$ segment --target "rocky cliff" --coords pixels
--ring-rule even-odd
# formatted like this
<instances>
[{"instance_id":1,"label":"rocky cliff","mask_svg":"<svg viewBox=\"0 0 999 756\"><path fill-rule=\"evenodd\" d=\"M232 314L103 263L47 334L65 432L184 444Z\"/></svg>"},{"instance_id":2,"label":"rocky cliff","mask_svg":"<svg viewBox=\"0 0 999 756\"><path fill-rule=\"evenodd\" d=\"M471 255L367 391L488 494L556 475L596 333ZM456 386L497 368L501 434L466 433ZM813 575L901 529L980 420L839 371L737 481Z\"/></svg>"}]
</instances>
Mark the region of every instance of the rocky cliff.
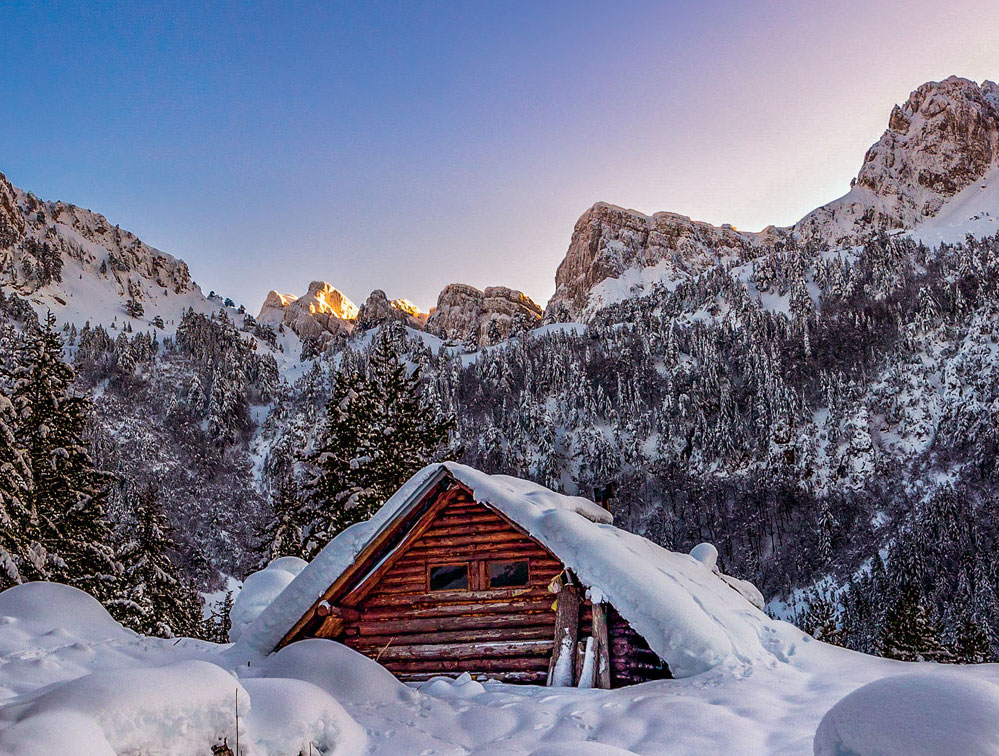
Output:
<instances>
[{"instance_id":1,"label":"rocky cliff","mask_svg":"<svg viewBox=\"0 0 999 756\"><path fill-rule=\"evenodd\" d=\"M999 86L987 80L981 84L954 76L940 82L930 82L917 88L903 105L893 107L886 132L868 151L848 194L813 211L789 229L769 227L758 233L741 232L727 225L717 227L671 213L643 214L604 203L593 205L577 222L565 257L556 274L556 291L545 312L552 319L585 319L602 306L644 291L652 284L674 282L699 273L716 263L739 262L763 253L788 235L832 246L854 245L878 230L910 230L937 214L955 194L986 175L999 159Z\"/></svg>"},{"instance_id":2,"label":"rocky cliff","mask_svg":"<svg viewBox=\"0 0 999 756\"><path fill-rule=\"evenodd\" d=\"M440 293L437 306L432 312L426 324L427 331L444 339L460 340L481 345L489 345L510 337L540 324L542 310L532 299L522 292L505 287L486 287L484 291L465 284L450 284Z\"/></svg>"},{"instance_id":3,"label":"rocky cliff","mask_svg":"<svg viewBox=\"0 0 999 756\"><path fill-rule=\"evenodd\" d=\"M421 312L413 303L405 299L397 299L389 300L384 291L377 289L371 293L366 301L359 309L356 322L358 327L365 329L372 328L387 322L401 322L414 328L421 329L425 327L428 317L428 313Z\"/></svg>"}]
</instances>

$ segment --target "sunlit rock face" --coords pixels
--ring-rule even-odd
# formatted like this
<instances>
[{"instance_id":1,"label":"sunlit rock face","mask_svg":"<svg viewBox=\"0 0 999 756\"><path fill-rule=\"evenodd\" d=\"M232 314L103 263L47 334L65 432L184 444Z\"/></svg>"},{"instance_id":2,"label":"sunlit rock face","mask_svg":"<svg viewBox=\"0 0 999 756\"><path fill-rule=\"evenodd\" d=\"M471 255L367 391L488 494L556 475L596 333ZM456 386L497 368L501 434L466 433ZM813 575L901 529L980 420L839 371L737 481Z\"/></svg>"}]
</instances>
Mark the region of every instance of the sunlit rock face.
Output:
<instances>
[{"instance_id":1,"label":"sunlit rock face","mask_svg":"<svg viewBox=\"0 0 999 756\"><path fill-rule=\"evenodd\" d=\"M793 227L797 235L832 245L847 244L858 241L873 230L911 229L925 219L936 215L946 201L984 175L995 165L999 154L999 86L989 80L979 84L963 78L951 77L941 82L930 82L917 88L903 105L893 107L886 132L868 151L850 192L843 197L811 212Z\"/></svg>"},{"instance_id":2,"label":"sunlit rock face","mask_svg":"<svg viewBox=\"0 0 999 756\"><path fill-rule=\"evenodd\" d=\"M672 213L643 214L604 203L596 203L577 221L567 253L556 274L556 291L545 310L548 320L585 320L601 307L644 292L653 285L695 276L720 263L738 263L757 256L789 236L832 246L855 244L877 230L911 229L927 218L934 216L950 198L987 174L999 160L999 86L989 80L980 84L953 76L941 82L930 82L917 88L903 105L893 107L885 133L869 150L848 194L813 211L791 228L768 227L759 233L741 232L728 225L715 226Z\"/></svg>"},{"instance_id":3,"label":"sunlit rock face","mask_svg":"<svg viewBox=\"0 0 999 756\"><path fill-rule=\"evenodd\" d=\"M465 284L448 284L440 294L437 306L431 313L426 324L426 331L445 339L461 340L474 345L489 345L535 327L541 322L542 309L523 292L505 287L487 287L484 291Z\"/></svg>"},{"instance_id":4,"label":"sunlit rock face","mask_svg":"<svg viewBox=\"0 0 999 756\"><path fill-rule=\"evenodd\" d=\"M272 291L267 295L258 317L258 321L275 326L281 324L289 328L302 339L313 338L324 340L330 336L351 333L358 314L358 307L341 292L326 282L315 281L310 284L307 294L301 298Z\"/></svg>"},{"instance_id":5,"label":"sunlit rock face","mask_svg":"<svg viewBox=\"0 0 999 756\"><path fill-rule=\"evenodd\" d=\"M428 313L421 312L413 303L405 299L397 299L389 300L383 290L374 290L360 308L356 320L357 326L364 329L372 328L387 322L401 322L414 328L423 330L428 318Z\"/></svg>"}]
</instances>

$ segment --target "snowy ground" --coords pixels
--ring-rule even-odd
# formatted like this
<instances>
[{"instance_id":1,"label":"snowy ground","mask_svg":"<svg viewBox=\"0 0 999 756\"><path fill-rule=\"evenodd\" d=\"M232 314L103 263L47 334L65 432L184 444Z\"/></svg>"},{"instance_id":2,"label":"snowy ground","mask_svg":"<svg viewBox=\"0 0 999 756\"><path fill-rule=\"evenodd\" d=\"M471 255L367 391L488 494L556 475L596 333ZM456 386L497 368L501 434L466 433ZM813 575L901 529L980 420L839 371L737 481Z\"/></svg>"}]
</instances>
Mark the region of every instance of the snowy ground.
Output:
<instances>
[{"instance_id":1,"label":"snowy ground","mask_svg":"<svg viewBox=\"0 0 999 756\"><path fill-rule=\"evenodd\" d=\"M114 623L92 598L67 587L38 583L0 593L0 754L205 754L223 738L234 746L238 697L240 754L295 754L299 751L330 754L475 754L479 756L573 756L637 754L810 754L822 716L839 701L868 682L889 678L846 698L823 724L816 754L994 754L999 747L999 665L958 668L929 664L914 665L877 659L816 642L785 623L768 624L761 641L773 657L761 664L726 663L698 676L609 691L543 688L439 679L415 689L402 685L377 664L331 641L300 641L268 659L236 659L230 647L189 640L170 641L140 637Z\"/></svg>"}]
</instances>

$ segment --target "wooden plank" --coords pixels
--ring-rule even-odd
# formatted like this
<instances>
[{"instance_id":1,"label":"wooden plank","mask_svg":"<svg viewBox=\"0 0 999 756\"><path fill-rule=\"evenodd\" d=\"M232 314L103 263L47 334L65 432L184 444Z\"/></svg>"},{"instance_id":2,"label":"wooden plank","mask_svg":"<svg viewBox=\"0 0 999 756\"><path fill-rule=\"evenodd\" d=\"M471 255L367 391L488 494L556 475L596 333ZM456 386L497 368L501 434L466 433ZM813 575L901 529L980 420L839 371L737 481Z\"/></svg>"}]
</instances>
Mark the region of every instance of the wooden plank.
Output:
<instances>
[{"instance_id":1,"label":"wooden plank","mask_svg":"<svg viewBox=\"0 0 999 756\"><path fill-rule=\"evenodd\" d=\"M555 679L555 673L564 654L575 655L579 629L580 592L578 586L564 578L557 595L555 632L553 638L554 645L550 663L548 680L551 685ZM574 659L567 661L569 670L574 669ZM572 684L575 680L568 680L568 685Z\"/></svg>"},{"instance_id":2,"label":"wooden plank","mask_svg":"<svg viewBox=\"0 0 999 756\"><path fill-rule=\"evenodd\" d=\"M608 630L604 605L600 603L594 603L591 608L592 625L591 632L594 642L595 680L594 687L609 690L611 683L610 674L611 670L609 652Z\"/></svg>"},{"instance_id":3,"label":"wooden plank","mask_svg":"<svg viewBox=\"0 0 999 756\"><path fill-rule=\"evenodd\" d=\"M535 601L520 601L500 600L502 601L459 604L441 604L407 608L404 616L416 619L422 618L456 616L467 616L477 614L491 614L545 612L551 611L551 602L547 600ZM399 607L379 605L375 607L364 608L364 620L369 620L382 618L391 619L400 617Z\"/></svg>"},{"instance_id":4,"label":"wooden plank","mask_svg":"<svg viewBox=\"0 0 999 756\"><path fill-rule=\"evenodd\" d=\"M409 618L401 619L394 615L377 620L367 615L356 625L362 635L382 635L409 632L431 632L453 630L475 630L493 628L504 628L530 626L543 626L549 628L549 634L554 630L554 614L549 604L544 611L528 613L502 614L485 614L474 616L459 615L430 618Z\"/></svg>"},{"instance_id":5,"label":"wooden plank","mask_svg":"<svg viewBox=\"0 0 999 756\"><path fill-rule=\"evenodd\" d=\"M484 672L495 671L531 671L544 672L548 666L547 658L542 656L536 657L523 657L461 660L422 660L390 661L383 665L394 673L438 671L442 673L454 672L458 673L474 669Z\"/></svg>"}]
</instances>

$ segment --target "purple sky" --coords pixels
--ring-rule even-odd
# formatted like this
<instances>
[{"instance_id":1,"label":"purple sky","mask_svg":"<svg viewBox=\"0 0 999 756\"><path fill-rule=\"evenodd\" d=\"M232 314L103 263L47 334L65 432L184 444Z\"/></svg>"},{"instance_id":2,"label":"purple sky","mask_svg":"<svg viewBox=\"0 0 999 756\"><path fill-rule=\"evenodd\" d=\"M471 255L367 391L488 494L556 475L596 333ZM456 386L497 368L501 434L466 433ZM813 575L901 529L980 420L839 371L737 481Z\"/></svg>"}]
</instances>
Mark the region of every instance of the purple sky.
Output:
<instances>
[{"instance_id":1,"label":"purple sky","mask_svg":"<svg viewBox=\"0 0 999 756\"><path fill-rule=\"evenodd\" d=\"M150 243L188 261L197 282L257 309L269 289L302 294L311 279L326 279L360 303L374 287L429 308L447 282L514 286L543 303L554 289L554 276L578 216L598 199L650 212L668 210L748 229L788 223L846 191L867 149L885 127L891 106L921 82L953 75L999 79L999 4L993 0L877 2L730 2L681 3L256 3L213 3L178 11L173 3L103 3L100 9L41 3L0 3L0 88L6 117L0 120L0 170L22 188L98 210Z\"/></svg>"}]
</instances>

